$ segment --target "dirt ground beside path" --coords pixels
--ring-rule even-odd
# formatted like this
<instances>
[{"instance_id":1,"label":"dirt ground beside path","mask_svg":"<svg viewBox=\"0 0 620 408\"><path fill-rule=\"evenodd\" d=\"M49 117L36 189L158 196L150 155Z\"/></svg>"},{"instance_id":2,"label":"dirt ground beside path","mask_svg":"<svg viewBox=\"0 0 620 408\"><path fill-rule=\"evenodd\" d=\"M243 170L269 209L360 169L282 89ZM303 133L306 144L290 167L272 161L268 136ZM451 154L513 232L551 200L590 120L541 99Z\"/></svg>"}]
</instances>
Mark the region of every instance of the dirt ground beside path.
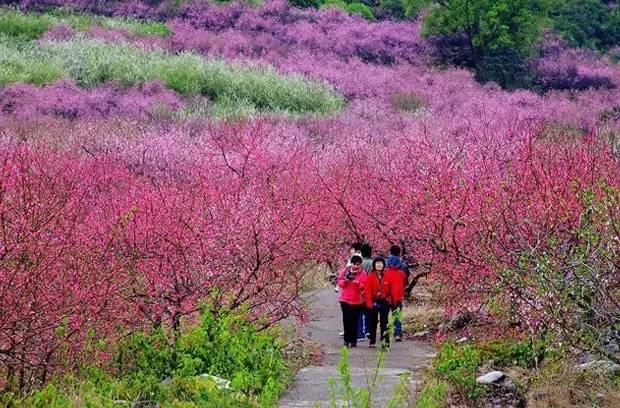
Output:
<instances>
[{"instance_id":1,"label":"dirt ground beside path","mask_svg":"<svg viewBox=\"0 0 620 408\"><path fill-rule=\"evenodd\" d=\"M329 387L328 380L332 378L339 381L337 367L343 340L337 335L342 327L341 313L337 297L332 287L311 292L308 296L311 314L311 321L306 327L300 328L301 334L320 344L325 355L322 365L310 366L299 371L291 387L281 400L279 406L283 408L328 406L329 398L328 391ZM421 382L421 371L435 354L429 342L405 340L399 343L393 343L379 374L383 378L373 399L376 407L384 407L392 395L403 373L410 373L408 386L410 397L414 396ZM353 387L366 386L374 375L379 349L369 349L367 341L359 343L357 348L350 349L349 358Z\"/></svg>"}]
</instances>

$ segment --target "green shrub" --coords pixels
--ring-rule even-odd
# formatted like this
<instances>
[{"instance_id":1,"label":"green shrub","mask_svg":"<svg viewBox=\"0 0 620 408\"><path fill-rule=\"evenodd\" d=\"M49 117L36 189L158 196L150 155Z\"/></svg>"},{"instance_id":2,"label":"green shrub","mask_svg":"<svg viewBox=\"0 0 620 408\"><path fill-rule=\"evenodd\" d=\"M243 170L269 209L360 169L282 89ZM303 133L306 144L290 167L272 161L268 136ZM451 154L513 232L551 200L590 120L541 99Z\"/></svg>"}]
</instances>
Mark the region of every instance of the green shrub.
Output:
<instances>
[{"instance_id":1,"label":"green shrub","mask_svg":"<svg viewBox=\"0 0 620 408\"><path fill-rule=\"evenodd\" d=\"M431 4L431 0L403 0L403 3L405 11L405 17L411 17L419 15L422 10Z\"/></svg>"},{"instance_id":2,"label":"green shrub","mask_svg":"<svg viewBox=\"0 0 620 408\"><path fill-rule=\"evenodd\" d=\"M153 36L166 37L172 33L170 29L164 22L153 22L121 18L114 18L85 14L78 14L60 9L53 14L56 18L55 24L66 24L78 31L88 31L92 26L97 26L108 29L124 29L132 33L137 36L144 37Z\"/></svg>"},{"instance_id":3,"label":"green shrub","mask_svg":"<svg viewBox=\"0 0 620 408\"><path fill-rule=\"evenodd\" d=\"M482 353L474 345L468 345L458 346L453 343L447 342L443 344L441 349L433 362L433 366L435 371L438 376L456 386L459 392L471 399L478 398L481 394L481 390L476 383L476 374L477 368L482 364Z\"/></svg>"},{"instance_id":4,"label":"green shrub","mask_svg":"<svg viewBox=\"0 0 620 408\"><path fill-rule=\"evenodd\" d=\"M29 15L13 10L0 10L0 33L13 37L20 37L30 41L37 39L45 33L54 23L53 19L48 16L42 15Z\"/></svg>"},{"instance_id":5,"label":"green shrub","mask_svg":"<svg viewBox=\"0 0 620 408\"><path fill-rule=\"evenodd\" d=\"M166 378L187 378L208 374L224 378L230 380L232 389L269 405L275 402L284 389L283 379L286 375L287 369L281 345L274 332L267 331L259 332L253 324L249 322L246 314L219 309L217 315L206 306L201 315L200 324L182 333L176 342L171 345L170 341L161 329L149 335L142 333L135 334L120 346L115 361L115 366L121 378L136 388L139 383L141 389L155 395L162 394L160 382Z\"/></svg>"},{"instance_id":6,"label":"green shrub","mask_svg":"<svg viewBox=\"0 0 620 408\"><path fill-rule=\"evenodd\" d=\"M332 8L337 8L345 11L350 14L356 14L360 15L370 21L375 21L376 19L370 7L365 4L358 2L348 3L342 0L325 0L320 7L321 9Z\"/></svg>"},{"instance_id":7,"label":"green shrub","mask_svg":"<svg viewBox=\"0 0 620 408\"><path fill-rule=\"evenodd\" d=\"M404 0L378 0L378 8L391 17L397 19L404 19L406 16L406 5Z\"/></svg>"},{"instance_id":8,"label":"green shrub","mask_svg":"<svg viewBox=\"0 0 620 408\"><path fill-rule=\"evenodd\" d=\"M144 82L155 78L153 66L158 54L150 54L143 52L128 44L110 44L95 40L76 40L72 41L44 44L40 50L44 58L62 67L80 85L84 87L93 87L109 81L114 81L124 85L131 85Z\"/></svg>"},{"instance_id":9,"label":"green shrub","mask_svg":"<svg viewBox=\"0 0 620 408\"><path fill-rule=\"evenodd\" d=\"M275 406L290 376L278 335L275 331L259 331L244 312L225 309L213 310L208 305L202 309L199 323L174 336L160 327L149 333L140 332L132 334L118 345L109 367L103 368L89 367L78 371L75 376L66 376L55 379L45 387L26 396L16 396L12 394L0 394L0 403L10 407L74 407L77 400L81 406L118 406L120 400L127 405L170 406L183 406L256 407ZM219 386L210 375L230 380L230 388Z\"/></svg>"},{"instance_id":10,"label":"green shrub","mask_svg":"<svg viewBox=\"0 0 620 408\"><path fill-rule=\"evenodd\" d=\"M501 367L516 366L526 368L534 368L544 358L544 345L542 342L520 341L509 339L504 340L497 340L489 342L480 346L484 359L489 361L495 366Z\"/></svg>"},{"instance_id":11,"label":"green shrub","mask_svg":"<svg viewBox=\"0 0 620 408\"><path fill-rule=\"evenodd\" d=\"M376 18L372 11L370 7L365 4L358 2L354 2L346 5L346 11L352 14L358 14L362 16L366 19L370 21L376 21Z\"/></svg>"},{"instance_id":12,"label":"green shrub","mask_svg":"<svg viewBox=\"0 0 620 408\"><path fill-rule=\"evenodd\" d=\"M503 89L510 90L521 88L533 88L533 81L529 69L525 60L516 48L498 48L494 49L487 49L482 51L480 60L476 68L475 76L477 81L484 83L492 81L500 85Z\"/></svg>"},{"instance_id":13,"label":"green shrub","mask_svg":"<svg viewBox=\"0 0 620 408\"><path fill-rule=\"evenodd\" d=\"M318 8L324 3L320 0L288 0L288 2L292 5L296 7L303 8Z\"/></svg>"},{"instance_id":14,"label":"green shrub","mask_svg":"<svg viewBox=\"0 0 620 408\"><path fill-rule=\"evenodd\" d=\"M447 406L446 400L448 392L448 383L442 380L435 379L431 379L424 384L417 397L415 407L418 408L442 408Z\"/></svg>"}]
</instances>

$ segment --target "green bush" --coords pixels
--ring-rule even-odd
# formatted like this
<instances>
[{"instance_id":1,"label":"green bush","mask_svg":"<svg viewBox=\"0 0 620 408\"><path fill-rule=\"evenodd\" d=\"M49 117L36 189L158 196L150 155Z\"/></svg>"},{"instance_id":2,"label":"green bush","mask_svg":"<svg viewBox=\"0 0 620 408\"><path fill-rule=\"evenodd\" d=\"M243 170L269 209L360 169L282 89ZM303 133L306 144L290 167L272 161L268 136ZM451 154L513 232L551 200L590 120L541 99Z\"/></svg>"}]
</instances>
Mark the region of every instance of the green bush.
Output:
<instances>
[{"instance_id":1,"label":"green bush","mask_svg":"<svg viewBox=\"0 0 620 408\"><path fill-rule=\"evenodd\" d=\"M489 361L495 366L500 367L517 366L525 368L533 368L544 358L544 346L542 342L521 341L506 339L504 340L495 340L480 346L484 359Z\"/></svg>"},{"instance_id":2,"label":"green bush","mask_svg":"<svg viewBox=\"0 0 620 408\"><path fill-rule=\"evenodd\" d=\"M410 17L419 15L421 11L431 4L432 0L403 0L403 3L405 11L405 16Z\"/></svg>"},{"instance_id":3,"label":"green bush","mask_svg":"<svg viewBox=\"0 0 620 408\"><path fill-rule=\"evenodd\" d=\"M159 328L150 333L138 332L128 337L118 345L110 364L106 369L91 367L80 370L75 375L57 378L45 387L26 396L0 395L0 403L10 407L73 407L78 400L82 406L117 406L121 400L127 405L180 406L258 407L275 406L285 387L289 372L278 335L275 331L259 331L244 312L221 309L216 311L207 305L202 309L199 323L184 330L176 336ZM220 377L230 381L230 387L219 386L211 376Z\"/></svg>"},{"instance_id":4,"label":"green bush","mask_svg":"<svg viewBox=\"0 0 620 408\"><path fill-rule=\"evenodd\" d=\"M320 7L321 9L332 8L337 8L345 11L350 14L358 14L370 21L375 21L376 19L371 9L367 5L358 2L348 3L342 0L325 0Z\"/></svg>"},{"instance_id":5,"label":"green bush","mask_svg":"<svg viewBox=\"0 0 620 408\"><path fill-rule=\"evenodd\" d=\"M481 389L476 383L476 375L478 367L482 364L482 352L472 345L468 345L458 346L453 343L447 342L443 344L441 349L433 362L433 366L436 374L441 378L456 386L459 391L465 396L472 399L479 397L481 394Z\"/></svg>"},{"instance_id":6,"label":"green bush","mask_svg":"<svg viewBox=\"0 0 620 408\"><path fill-rule=\"evenodd\" d=\"M167 337L161 329L149 335L137 333L121 345L114 362L120 377L132 384L146 384L145 389L156 386L148 392L158 393L157 384L166 378L180 378L195 377L206 373L230 380L233 389L266 403L275 402L284 388L282 380L286 374L287 368L282 351L282 346L273 332L259 332L244 313L235 313L228 310L218 310L217 315L207 307L201 313L200 324L181 334L177 341L171 346Z\"/></svg>"},{"instance_id":7,"label":"green bush","mask_svg":"<svg viewBox=\"0 0 620 408\"><path fill-rule=\"evenodd\" d=\"M358 2L354 2L346 5L346 11L352 14L358 14L362 16L366 19L370 21L375 21L376 18L372 11L370 7L365 4Z\"/></svg>"},{"instance_id":8,"label":"green bush","mask_svg":"<svg viewBox=\"0 0 620 408\"><path fill-rule=\"evenodd\" d=\"M404 19L406 16L406 3L402 0L378 0L378 8L384 13L396 19Z\"/></svg>"},{"instance_id":9,"label":"green bush","mask_svg":"<svg viewBox=\"0 0 620 408\"><path fill-rule=\"evenodd\" d=\"M29 15L13 10L0 10L0 33L13 37L20 37L29 41L37 39L45 33L54 23L53 19L48 16L42 15Z\"/></svg>"},{"instance_id":10,"label":"green bush","mask_svg":"<svg viewBox=\"0 0 620 408\"><path fill-rule=\"evenodd\" d=\"M115 28L127 30L137 36L144 37L152 36L165 37L171 34L170 28L163 22L154 22L122 18L114 18L85 14L78 14L58 9L53 16L57 16L56 24L66 24L78 31L86 31L93 26L99 26L103 28L111 29Z\"/></svg>"},{"instance_id":11,"label":"green bush","mask_svg":"<svg viewBox=\"0 0 620 408\"><path fill-rule=\"evenodd\" d=\"M525 60L515 48L498 48L496 49L489 49L482 51L480 61L476 68L475 79L482 83L493 81L500 85L503 89L510 90L521 88L532 88L533 81L527 64Z\"/></svg>"},{"instance_id":12,"label":"green bush","mask_svg":"<svg viewBox=\"0 0 620 408\"><path fill-rule=\"evenodd\" d=\"M323 1L319 0L288 0L290 4L296 7L303 8L319 8L323 3Z\"/></svg>"}]
</instances>

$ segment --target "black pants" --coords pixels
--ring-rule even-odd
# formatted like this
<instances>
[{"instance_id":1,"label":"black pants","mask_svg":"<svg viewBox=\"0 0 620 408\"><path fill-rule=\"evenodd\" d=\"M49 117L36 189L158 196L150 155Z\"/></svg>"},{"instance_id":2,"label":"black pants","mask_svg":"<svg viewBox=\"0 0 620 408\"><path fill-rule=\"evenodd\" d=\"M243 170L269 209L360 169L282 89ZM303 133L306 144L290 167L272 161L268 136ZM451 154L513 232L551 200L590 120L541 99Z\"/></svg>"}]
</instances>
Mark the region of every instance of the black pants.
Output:
<instances>
[{"instance_id":1,"label":"black pants","mask_svg":"<svg viewBox=\"0 0 620 408\"><path fill-rule=\"evenodd\" d=\"M354 305L344 302L340 302L343 316L344 337L344 341L345 345L357 346L358 328L358 322L361 310L362 310L362 305Z\"/></svg>"},{"instance_id":2,"label":"black pants","mask_svg":"<svg viewBox=\"0 0 620 408\"><path fill-rule=\"evenodd\" d=\"M381 301L383 302L378 302L380 306L379 309L370 309L366 311L368 329L370 334L370 344L375 344L377 336L377 324L379 323L380 327L381 339L382 344L389 345L389 332L388 327L390 307L387 301Z\"/></svg>"}]
</instances>

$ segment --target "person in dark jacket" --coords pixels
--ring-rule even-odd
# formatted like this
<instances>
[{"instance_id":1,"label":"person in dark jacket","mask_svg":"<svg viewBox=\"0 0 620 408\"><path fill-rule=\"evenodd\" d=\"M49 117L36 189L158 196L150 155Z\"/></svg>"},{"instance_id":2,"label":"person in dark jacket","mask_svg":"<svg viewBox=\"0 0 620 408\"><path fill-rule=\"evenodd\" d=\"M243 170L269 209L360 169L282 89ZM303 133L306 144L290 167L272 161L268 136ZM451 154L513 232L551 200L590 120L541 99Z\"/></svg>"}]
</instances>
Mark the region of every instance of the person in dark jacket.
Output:
<instances>
[{"instance_id":1,"label":"person in dark jacket","mask_svg":"<svg viewBox=\"0 0 620 408\"><path fill-rule=\"evenodd\" d=\"M394 338L397 343L402 340L402 325L401 318L404 294L404 290L407 285L409 270L408 265L400 258L401 248L397 245L392 245L390 249L390 255L387 260L385 274L385 278L389 282L390 288L390 292L389 301L394 323Z\"/></svg>"},{"instance_id":2,"label":"person in dark jacket","mask_svg":"<svg viewBox=\"0 0 620 408\"><path fill-rule=\"evenodd\" d=\"M369 347L375 347L377 334L377 325L379 322L380 328L381 343L384 348L389 347L389 335L388 324L390 308L389 300L390 290L389 281L385 279L384 273L385 265L385 259L378 257L373 260L373 270L367 275L365 285L365 301L367 310L366 314L367 318L369 337Z\"/></svg>"},{"instance_id":3,"label":"person in dark jacket","mask_svg":"<svg viewBox=\"0 0 620 408\"><path fill-rule=\"evenodd\" d=\"M360 248L360 251L362 259L362 268L367 275L373 268L372 249L371 245L367 243L363 243ZM358 342L366 341L368 330L367 317L365 308L363 309L360 314L358 325Z\"/></svg>"}]
</instances>

